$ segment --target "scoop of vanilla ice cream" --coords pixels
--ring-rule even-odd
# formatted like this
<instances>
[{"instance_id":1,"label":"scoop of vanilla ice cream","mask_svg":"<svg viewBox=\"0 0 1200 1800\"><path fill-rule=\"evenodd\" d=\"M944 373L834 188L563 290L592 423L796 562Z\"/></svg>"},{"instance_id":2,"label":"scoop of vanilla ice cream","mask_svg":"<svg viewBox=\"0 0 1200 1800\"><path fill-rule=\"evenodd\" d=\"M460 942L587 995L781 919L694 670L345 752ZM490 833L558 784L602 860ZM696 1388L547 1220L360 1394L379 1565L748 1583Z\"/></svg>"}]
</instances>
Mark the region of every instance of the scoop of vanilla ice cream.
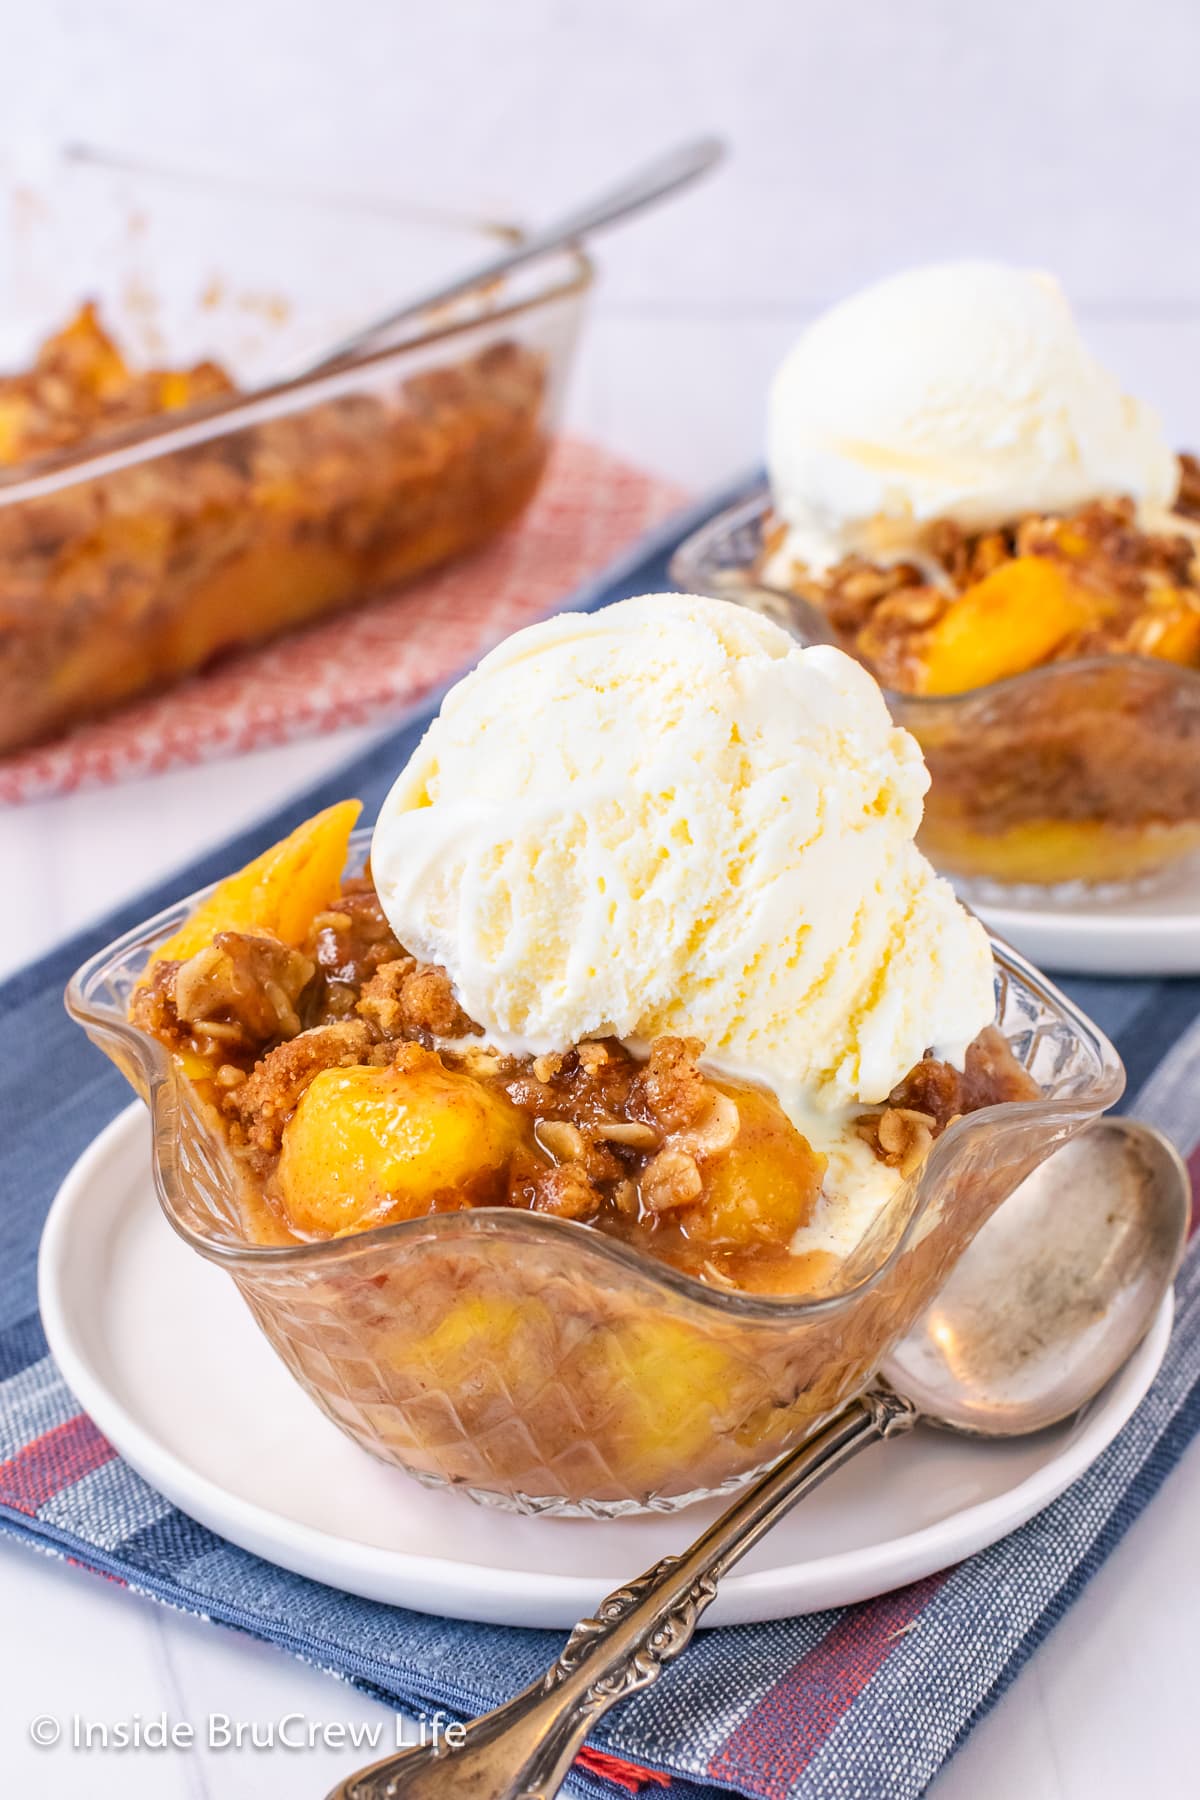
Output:
<instances>
[{"instance_id":1,"label":"scoop of vanilla ice cream","mask_svg":"<svg viewBox=\"0 0 1200 1800\"><path fill-rule=\"evenodd\" d=\"M664 1032L703 1038L710 1066L770 1085L798 1124L883 1097L931 1045L956 1061L995 1010L989 941L913 844L928 780L915 740L892 724L877 686L854 661L833 648L802 648L774 623L727 602L669 594L629 600L592 615L563 615L515 634L454 689L382 807L371 850L374 878L392 928L411 952L447 968L463 1007L498 1047L541 1054L605 1033L637 1046Z\"/></svg>"},{"instance_id":2,"label":"scoop of vanilla ice cream","mask_svg":"<svg viewBox=\"0 0 1200 1800\"><path fill-rule=\"evenodd\" d=\"M770 393L767 456L775 511L788 528L779 557L819 572L852 552L882 563L919 552L921 531L934 519L949 519L972 531L997 526L1030 511L1054 514L1102 497L1131 496L1148 515L1172 504L1180 469L1154 412L1126 395L1086 349L1062 290L1050 275L981 261L939 265L905 272L856 294L818 318L778 370Z\"/></svg>"}]
</instances>

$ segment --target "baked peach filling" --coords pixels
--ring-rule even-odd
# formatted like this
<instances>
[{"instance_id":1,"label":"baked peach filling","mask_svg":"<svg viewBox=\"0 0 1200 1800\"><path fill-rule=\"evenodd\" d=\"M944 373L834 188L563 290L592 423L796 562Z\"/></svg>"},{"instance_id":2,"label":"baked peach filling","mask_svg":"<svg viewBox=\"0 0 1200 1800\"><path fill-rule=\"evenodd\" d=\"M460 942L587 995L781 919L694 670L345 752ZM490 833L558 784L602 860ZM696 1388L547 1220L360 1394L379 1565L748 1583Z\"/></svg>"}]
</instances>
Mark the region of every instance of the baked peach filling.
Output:
<instances>
[{"instance_id":1,"label":"baked peach filling","mask_svg":"<svg viewBox=\"0 0 1200 1800\"><path fill-rule=\"evenodd\" d=\"M94 303L84 303L65 327L45 339L28 371L0 376L0 463L10 466L40 458L148 419L226 397L235 392L233 381L217 363L207 360L185 369L133 370L102 323Z\"/></svg>"},{"instance_id":2,"label":"baked peach filling","mask_svg":"<svg viewBox=\"0 0 1200 1800\"><path fill-rule=\"evenodd\" d=\"M220 654L278 635L411 578L482 541L518 516L538 485L547 458L545 358L515 341L499 343L400 381L376 374L371 385L88 480L76 480L44 496L0 506L0 753L12 749L205 666ZM0 464L9 468L92 445L151 420L228 399L237 392L227 373L209 361L187 369L134 370L89 305L65 329L46 340L30 369L0 378Z\"/></svg>"},{"instance_id":3,"label":"baked peach filling","mask_svg":"<svg viewBox=\"0 0 1200 1800\"><path fill-rule=\"evenodd\" d=\"M817 577L787 558L783 525L769 526L761 567L826 611L844 646L864 661L883 684L901 693L940 696L961 694L1050 663L1106 654L1142 656L1200 669L1200 563L1197 559L1200 507L1200 464L1185 455L1177 510L1152 531L1139 526L1129 500L1096 501L1065 517L1030 515L1005 528L971 534L944 520L926 531L920 560L878 566L852 555Z\"/></svg>"},{"instance_id":4,"label":"baked peach filling","mask_svg":"<svg viewBox=\"0 0 1200 1800\"><path fill-rule=\"evenodd\" d=\"M1200 849L1200 700L1177 671L1200 670L1200 563L1197 558L1200 464L1185 456L1177 511L1152 532L1140 527L1128 500L1096 502L1065 518L1030 516L1003 530L968 534L944 521L927 532L925 562L879 567L852 556L816 579L799 566L783 569L782 531L771 532L762 567L825 610L842 643L897 695L960 701L957 709L899 711L921 744L933 780L920 844L942 868L1005 882L1116 882L1142 878ZM1043 669L1040 686L988 695L992 683ZM1094 664L1111 657L1110 674Z\"/></svg>"},{"instance_id":5,"label":"baked peach filling","mask_svg":"<svg viewBox=\"0 0 1200 1800\"><path fill-rule=\"evenodd\" d=\"M935 802L929 806L920 839L923 849L941 869L1009 884L1059 885L1079 881L1099 884L1137 881L1200 850L1200 821L1171 825L1152 823L1124 827L1099 821L1046 819L995 831L977 828L952 816Z\"/></svg>"},{"instance_id":6,"label":"baked peach filling","mask_svg":"<svg viewBox=\"0 0 1200 1800\"><path fill-rule=\"evenodd\" d=\"M219 886L153 955L131 1002L131 1020L169 1046L223 1135L239 1172L247 1239L265 1244L326 1240L443 1212L480 1207L521 1208L601 1232L703 1280L748 1291L798 1294L828 1282L833 1257L803 1241L824 1194L827 1164L766 1088L711 1074L697 1039L662 1035L637 1056L613 1038L591 1039L549 1056L520 1057L493 1049L460 1007L445 971L409 956L387 924L369 876L342 877L357 805L349 801L322 813ZM862 1109L845 1127L862 1156L896 1185L917 1168L938 1135L963 1113L1038 1091L991 1028L971 1046L963 1071L928 1056L880 1107Z\"/></svg>"}]
</instances>

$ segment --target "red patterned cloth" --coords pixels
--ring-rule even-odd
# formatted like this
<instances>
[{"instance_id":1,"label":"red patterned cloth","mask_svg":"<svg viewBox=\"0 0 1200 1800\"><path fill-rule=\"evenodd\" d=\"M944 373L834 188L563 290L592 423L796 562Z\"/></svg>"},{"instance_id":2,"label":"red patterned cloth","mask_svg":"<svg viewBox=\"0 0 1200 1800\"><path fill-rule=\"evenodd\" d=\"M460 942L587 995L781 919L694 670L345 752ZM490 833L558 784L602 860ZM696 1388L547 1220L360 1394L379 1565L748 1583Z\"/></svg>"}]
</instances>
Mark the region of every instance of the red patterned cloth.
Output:
<instances>
[{"instance_id":1,"label":"red patterned cloth","mask_svg":"<svg viewBox=\"0 0 1200 1800\"><path fill-rule=\"evenodd\" d=\"M130 705L108 719L81 727L62 739L0 760L0 803L13 804L191 765L336 729L396 719L507 634L554 610L566 596L682 502L682 491L588 443L567 439L556 446L542 488L520 523L475 555L372 605L238 657L168 692Z\"/></svg>"}]
</instances>

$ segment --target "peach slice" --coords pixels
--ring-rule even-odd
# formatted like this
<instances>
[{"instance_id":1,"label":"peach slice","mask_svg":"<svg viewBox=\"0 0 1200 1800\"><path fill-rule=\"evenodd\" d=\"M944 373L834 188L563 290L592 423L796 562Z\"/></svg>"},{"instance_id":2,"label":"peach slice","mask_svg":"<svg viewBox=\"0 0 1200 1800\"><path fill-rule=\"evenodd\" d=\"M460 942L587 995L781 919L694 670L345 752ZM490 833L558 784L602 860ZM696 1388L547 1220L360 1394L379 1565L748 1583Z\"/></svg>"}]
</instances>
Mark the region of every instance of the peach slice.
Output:
<instances>
[{"instance_id":1,"label":"peach slice","mask_svg":"<svg viewBox=\"0 0 1200 1800\"><path fill-rule=\"evenodd\" d=\"M1102 602L1074 580L1065 566L1051 557L1027 556L1008 561L963 592L931 630L924 652L919 691L927 695L948 695L964 692L1031 669L1047 660L1066 640L1090 624Z\"/></svg>"},{"instance_id":2,"label":"peach slice","mask_svg":"<svg viewBox=\"0 0 1200 1800\"><path fill-rule=\"evenodd\" d=\"M1185 595L1180 595L1169 605L1154 611L1144 623L1140 641L1135 646L1141 653L1185 666L1200 665L1200 609Z\"/></svg>"},{"instance_id":3,"label":"peach slice","mask_svg":"<svg viewBox=\"0 0 1200 1800\"><path fill-rule=\"evenodd\" d=\"M715 1423L738 1407L737 1388L746 1384L745 1372L726 1347L680 1319L647 1313L644 1317L634 1316L594 1336L590 1346L590 1372L600 1390L613 1396L605 1433L614 1447L613 1466L636 1470L636 1482L652 1488L680 1470L695 1465L713 1436Z\"/></svg>"},{"instance_id":4,"label":"peach slice","mask_svg":"<svg viewBox=\"0 0 1200 1800\"><path fill-rule=\"evenodd\" d=\"M745 1249L766 1245L786 1247L797 1230L807 1222L820 1191L827 1159L813 1151L806 1138L793 1126L774 1096L760 1089L721 1087L736 1103L739 1119L737 1138L724 1152L705 1161L703 1198L680 1219L687 1237L719 1247Z\"/></svg>"},{"instance_id":5,"label":"peach slice","mask_svg":"<svg viewBox=\"0 0 1200 1800\"><path fill-rule=\"evenodd\" d=\"M464 1074L447 1069L435 1053L407 1044L389 1066L328 1069L318 1074L304 1093L284 1131L278 1174L278 1197L289 1225L302 1236L330 1237L429 1214L435 1210L503 1202L507 1165L522 1138L523 1116L506 1099Z\"/></svg>"},{"instance_id":6,"label":"peach slice","mask_svg":"<svg viewBox=\"0 0 1200 1800\"><path fill-rule=\"evenodd\" d=\"M351 832L361 810L360 802L348 799L314 816L241 870L221 881L169 939L155 949L142 978L144 982L156 963L165 959L184 961L209 945L219 931L266 932L295 948L303 944L315 915L331 906L338 896Z\"/></svg>"}]
</instances>

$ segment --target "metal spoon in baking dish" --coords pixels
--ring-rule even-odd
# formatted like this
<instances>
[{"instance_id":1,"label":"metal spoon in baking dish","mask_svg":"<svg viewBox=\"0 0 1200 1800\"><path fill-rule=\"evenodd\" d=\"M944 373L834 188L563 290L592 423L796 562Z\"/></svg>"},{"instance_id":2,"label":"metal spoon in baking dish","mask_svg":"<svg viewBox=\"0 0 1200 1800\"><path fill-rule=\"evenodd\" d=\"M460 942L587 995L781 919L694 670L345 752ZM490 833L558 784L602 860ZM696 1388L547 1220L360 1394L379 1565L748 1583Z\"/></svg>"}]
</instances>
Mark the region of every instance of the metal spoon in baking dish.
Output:
<instances>
[{"instance_id":1,"label":"metal spoon in baking dish","mask_svg":"<svg viewBox=\"0 0 1200 1800\"><path fill-rule=\"evenodd\" d=\"M654 1681L665 1665L685 1649L724 1575L805 1495L867 1445L906 1432L918 1422L976 1436L1007 1438L1034 1433L1077 1414L1124 1365L1153 1322L1177 1268L1187 1233L1191 1191L1181 1158L1161 1133L1134 1121L1102 1119L1047 1160L1000 1208L957 1264L944 1289L883 1366L883 1380L752 1485L682 1555L669 1557L604 1600L593 1617L580 1622L547 1675L500 1708L467 1726L460 1748L415 1746L349 1777L328 1800L550 1800L594 1726L613 1705Z\"/></svg>"},{"instance_id":2,"label":"metal spoon in baking dish","mask_svg":"<svg viewBox=\"0 0 1200 1800\"><path fill-rule=\"evenodd\" d=\"M325 352L305 373L324 371L365 350L400 324L477 289L488 287L516 269L554 251L579 242L589 234L629 216L693 183L723 158L726 147L718 137L706 136L676 146L598 197L575 208L565 216L516 240L494 257L377 318Z\"/></svg>"}]
</instances>

